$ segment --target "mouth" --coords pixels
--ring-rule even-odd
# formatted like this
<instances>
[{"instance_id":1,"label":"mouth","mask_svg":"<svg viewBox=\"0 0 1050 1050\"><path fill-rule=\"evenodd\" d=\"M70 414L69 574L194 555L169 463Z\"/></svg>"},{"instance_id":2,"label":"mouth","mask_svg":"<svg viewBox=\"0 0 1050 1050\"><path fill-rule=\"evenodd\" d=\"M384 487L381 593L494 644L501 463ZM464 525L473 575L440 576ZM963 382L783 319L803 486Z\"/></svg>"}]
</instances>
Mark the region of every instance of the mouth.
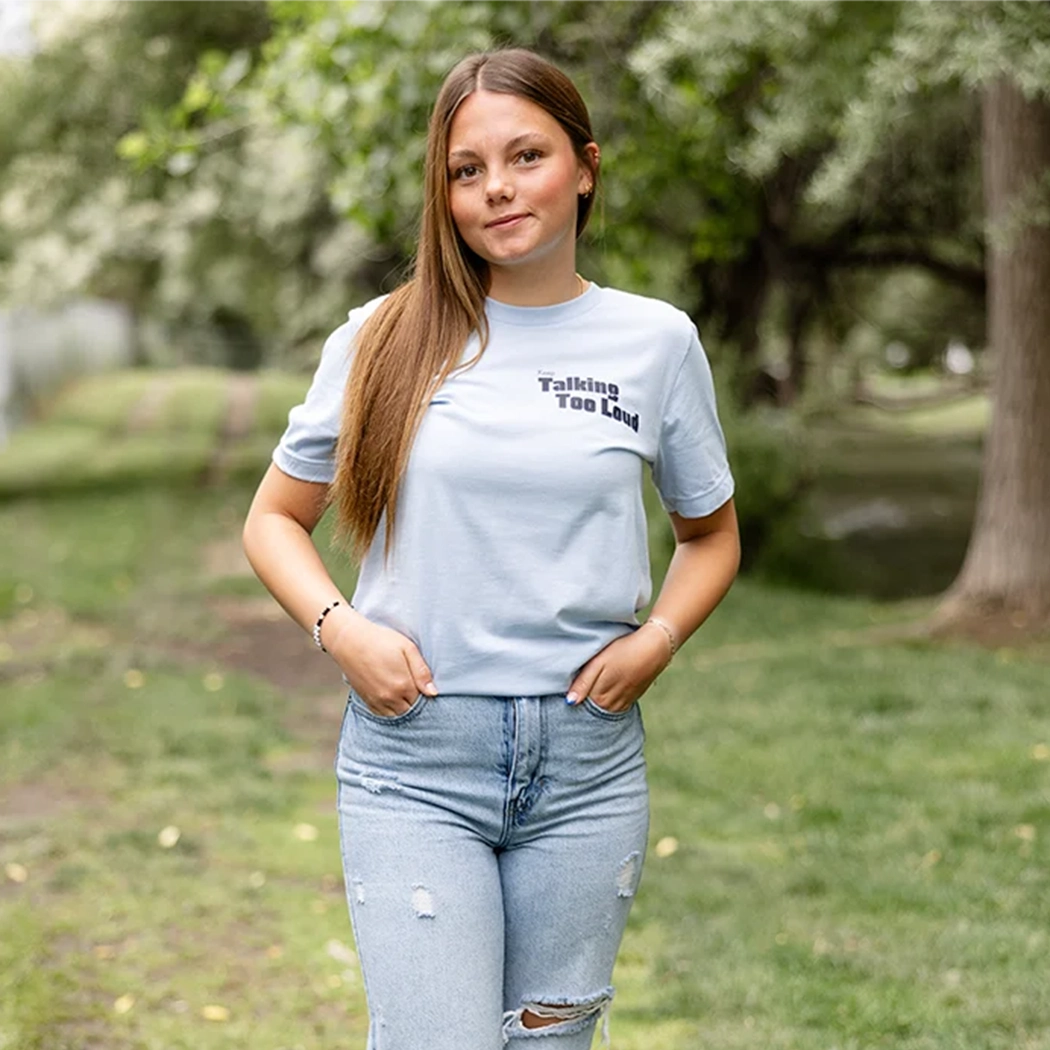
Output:
<instances>
[{"instance_id":1,"label":"mouth","mask_svg":"<svg viewBox=\"0 0 1050 1050\"><path fill-rule=\"evenodd\" d=\"M528 213L520 213L516 214L503 216L486 224L485 228L490 229L501 229L508 228L517 224L528 217Z\"/></svg>"}]
</instances>

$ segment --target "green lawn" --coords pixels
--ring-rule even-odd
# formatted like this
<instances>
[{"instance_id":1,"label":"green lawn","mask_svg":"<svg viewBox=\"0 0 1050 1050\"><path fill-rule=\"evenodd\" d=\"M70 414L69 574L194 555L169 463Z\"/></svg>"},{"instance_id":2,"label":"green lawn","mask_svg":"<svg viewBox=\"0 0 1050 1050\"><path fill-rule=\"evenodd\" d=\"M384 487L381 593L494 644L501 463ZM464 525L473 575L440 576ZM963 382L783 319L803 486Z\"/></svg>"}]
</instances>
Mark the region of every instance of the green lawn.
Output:
<instances>
[{"instance_id":1,"label":"green lawn","mask_svg":"<svg viewBox=\"0 0 1050 1050\"><path fill-rule=\"evenodd\" d=\"M707 628L691 641L644 702L653 795L653 850L619 964L611 1037L617 1050L768 1047L1050 1047L1044 964L1050 916L1047 838L1050 833L1050 668L1033 655L924 644L893 625L914 619L922 605L890 606L783 591L742 580ZM29 1050L210 1047L311 1048L363 1045L363 997L342 899L330 768L340 689L291 692L208 659L209 646L231 631L207 600L225 588L205 572L200 552L208 542L235 534L250 492L234 488L221 492L151 490L9 503L0 518L3 704L0 708L0 865L0 1046Z\"/></svg>"},{"instance_id":2,"label":"green lawn","mask_svg":"<svg viewBox=\"0 0 1050 1050\"><path fill-rule=\"evenodd\" d=\"M294 625L267 618L261 589L231 558L251 491L243 483L187 484L176 469L173 484L50 489L0 503L0 1050L294 1050L363 1047L366 1024L361 983L343 899L331 766L342 706L341 683ZM911 626L929 609L929 599L889 603L788 590L744 579L643 700L653 804L651 849L619 962L610 1031L614 1050L1050 1050L1050 1006L1045 963L1050 939L1050 649L993 651L925 641ZM864 456L871 428L836 425L840 486L879 472ZM183 436L214 430L214 419L202 399ZM272 443L281 395L265 394L270 430L249 437ZM106 429L100 422L66 418L52 426ZM301 674L301 689L278 686L290 667ZM966 462L972 440L943 446ZM260 473L265 460L245 453L242 469ZM333 569L345 588L352 576L332 555ZM894 430L900 460L920 472ZM667 547L655 541L657 577ZM830 465L822 491L835 496Z\"/></svg>"}]
</instances>

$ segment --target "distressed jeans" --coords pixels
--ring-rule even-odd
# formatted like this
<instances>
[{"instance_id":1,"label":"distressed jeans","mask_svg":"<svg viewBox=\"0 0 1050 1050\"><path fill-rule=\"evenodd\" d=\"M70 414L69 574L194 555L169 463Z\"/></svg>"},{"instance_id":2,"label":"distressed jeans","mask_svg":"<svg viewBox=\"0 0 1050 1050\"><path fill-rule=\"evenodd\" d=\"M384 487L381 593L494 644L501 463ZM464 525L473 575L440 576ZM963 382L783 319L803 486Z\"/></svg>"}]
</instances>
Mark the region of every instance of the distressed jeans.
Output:
<instances>
[{"instance_id":1,"label":"distressed jeans","mask_svg":"<svg viewBox=\"0 0 1050 1050\"><path fill-rule=\"evenodd\" d=\"M611 973L642 867L649 825L641 714L637 705L620 714L608 713L588 699L578 706L566 706L563 695L520 697L443 696L418 699L408 711L391 719L376 714L351 690L343 722L336 765L342 855L348 900L370 1015L368 1050L499 1050L513 1040L540 1040L536 1050L586 1050L612 999ZM532 1029L523 1023L524 1012L552 1022Z\"/></svg>"}]
</instances>

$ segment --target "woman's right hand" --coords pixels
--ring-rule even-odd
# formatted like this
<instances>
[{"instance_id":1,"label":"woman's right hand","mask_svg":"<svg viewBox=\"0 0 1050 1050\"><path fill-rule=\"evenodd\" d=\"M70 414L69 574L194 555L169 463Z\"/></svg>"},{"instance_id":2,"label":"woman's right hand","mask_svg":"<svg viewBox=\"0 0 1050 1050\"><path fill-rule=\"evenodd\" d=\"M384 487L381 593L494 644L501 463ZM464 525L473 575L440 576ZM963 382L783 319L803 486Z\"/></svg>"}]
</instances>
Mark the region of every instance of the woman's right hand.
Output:
<instances>
[{"instance_id":1,"label":"woman's right hand","mask_svg":"<svg viewBox=\"0 0 1050 1050\"><path fill-rule=\"evenodd\" d=\"M324 643L328 651L342 671L352 689L378 716L395 717L409 709L420 694L432 697L438 695L431 672L415 644L406 636L395 630L372 622L354 610L347 609L347 615L340 616Z\"/></svg>"}]
</instances>

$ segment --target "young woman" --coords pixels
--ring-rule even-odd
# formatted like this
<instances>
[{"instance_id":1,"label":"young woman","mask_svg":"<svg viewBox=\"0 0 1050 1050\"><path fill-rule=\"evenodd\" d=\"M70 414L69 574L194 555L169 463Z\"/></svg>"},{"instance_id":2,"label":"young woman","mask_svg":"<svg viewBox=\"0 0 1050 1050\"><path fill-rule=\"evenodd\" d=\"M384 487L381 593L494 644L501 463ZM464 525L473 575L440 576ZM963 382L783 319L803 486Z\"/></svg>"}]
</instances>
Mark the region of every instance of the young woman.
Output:
<instances>
[{"instance_id":1,"label":"young woman","mask_svg":"<svg viewBox=\"0 0 1050 1050\"><path fill-rule=\"evenodd\" d=\"M585 106L570 79L531 51L507 50L467 57L447 77L430 120L421 234L414 276L394 292L355 310L329 337L306 401L294 410L244 526L245 550L264 585L337 664L350 688L336 764L345 884L369 1004L371 1050L496 1050L512 1039L538 1038L548 1050L584 1050L612 998L611 973L645 854L648 808L638 699L727 592L740 560L732 488L709 368L692 322L666 303L598 286L575 272L575 245L591 211L601 163ZM637 613L652 597L641 483L648 463L678 541L652 616L639 626ZM336 590L310 537L329 502L362 564L352 603Z\"/></svg>"}]
</instances>

